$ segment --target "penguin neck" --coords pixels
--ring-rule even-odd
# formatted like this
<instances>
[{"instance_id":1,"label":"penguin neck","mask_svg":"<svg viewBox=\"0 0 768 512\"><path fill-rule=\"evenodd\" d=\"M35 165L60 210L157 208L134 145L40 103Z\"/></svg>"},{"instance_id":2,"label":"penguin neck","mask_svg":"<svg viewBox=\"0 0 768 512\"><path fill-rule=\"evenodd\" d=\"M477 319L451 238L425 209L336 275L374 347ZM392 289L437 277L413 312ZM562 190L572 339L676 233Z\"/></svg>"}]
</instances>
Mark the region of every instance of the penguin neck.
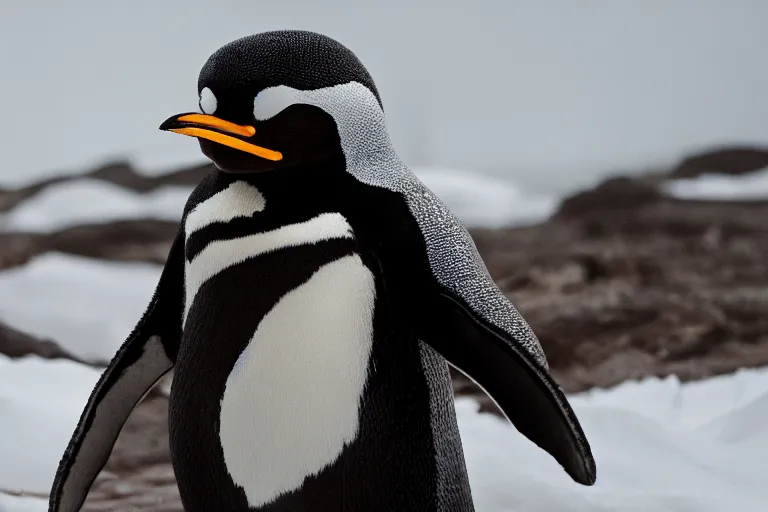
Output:
<instances>
[{"instance_id":1,"label":"penguin neck","mask_svg":"<svg viewBox=\"0 0 768 512\"><path fill-rule=\"evenodd\" d=\"M324 197L330 199L336 196L339 182L346 176L346 161L344 156L340 153L329 157L312 161L260 172L246 173L233 173L216 170L216 181L222 182L221 188L237 181L244 181L263 191L267 191L274 201L276 195L278 200L298 204L318 203L318 198Z\"/></svg>"},{"instance_id":2,"label":"penguin neck","mask_svg":"<svg viewBox=\"0 0 768 512\"><path fill-rule=\"evenodd\" d=\"M353 174L361 169L370 168L386 169L396 163L400 164L400 160L391 141L388 130L385 115L374 98L364 98L368 101L356 109L341 109L332 114L338 126L342 149L346 159L347 170Z\"/></svg>"}]
</instances>

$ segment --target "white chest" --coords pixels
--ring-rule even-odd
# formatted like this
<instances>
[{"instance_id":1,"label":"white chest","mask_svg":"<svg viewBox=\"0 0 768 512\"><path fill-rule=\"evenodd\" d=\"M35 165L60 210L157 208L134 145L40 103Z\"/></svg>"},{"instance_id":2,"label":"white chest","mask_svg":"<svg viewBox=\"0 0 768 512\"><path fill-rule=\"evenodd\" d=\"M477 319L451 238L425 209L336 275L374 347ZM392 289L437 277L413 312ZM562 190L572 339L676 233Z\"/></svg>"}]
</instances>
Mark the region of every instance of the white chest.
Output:
<instances>
[{"instance_id":1,"label":"white chest","mask_svg":"<svg viewBox=\"0 0 768 512\"><path fill-rule=\"evenodd\" d=\"M255 507L268 503L284 493L299 487L306 477L317 473L335 461L348 443L354 440L358 432L360 400L364 390L373 336L372 320L375 297L374 278L358 255L349 255L322 266L303 284L285 294L261 320L249 343L230 372L222 399L219 435L227 468L234 482L244 489L250 506ZM209 243L186 267L186 292L185 319L201 285L223 270L257 255L278 249L337 238L353 238L352 230L344 217L337 213L325 213L303 223L287 225L272 231ZM225 222L239 216L248 216L267 207L264 198L250 185L234 187L238 182L201 204L188 215L185 227L187 236L213 222Z\"/></svg>"},{"instance_id":2,"label":"white chest","mask_svg":"<svg viewBox=\"0 0 768 512\"><path fill-rule=\"evenodd\" d=\"M220 437L228 470L236 483L243 487L251 507L265 504L283 493L299 487L306 477L317 473L335 461L345 447L357 435L360 400L364 389L372 340L372 315L374 298L374 279L357 255L352 255L325 265L304 284L285 295L260 323L249 344L230 373L221 405Z\"/></svg>"}]
</instances>

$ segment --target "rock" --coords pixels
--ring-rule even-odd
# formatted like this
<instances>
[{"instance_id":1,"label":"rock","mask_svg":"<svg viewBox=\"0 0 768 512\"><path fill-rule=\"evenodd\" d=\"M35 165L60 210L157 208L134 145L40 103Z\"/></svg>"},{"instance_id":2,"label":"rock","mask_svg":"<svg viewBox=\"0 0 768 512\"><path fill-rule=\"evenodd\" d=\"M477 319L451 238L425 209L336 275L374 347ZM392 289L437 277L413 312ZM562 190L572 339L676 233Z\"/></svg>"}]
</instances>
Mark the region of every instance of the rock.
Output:
<instances>
[{"instance_id":1,"label":"rock","mask_svg":"<svg viewBox=\"0 0 768 512\"><path fill-rule=\"evenodd\" d=\"M108 223L76 226L65 229L44 237L44 248L48 251L56 251L94 258L124 261L139 261L163 264L170 249L171 244L179 228L178 223L151 219L135 219L137 220L116 221Z\"/></svg>"},{"instance_id":2,"label":"rock","mask_svg":"<svg viewBox=\"0 0 768 512\"><path fill-rule=\"evenodd\" d=\"M215 169L212 163L205 163L181 169L160 175L148 175L137 172L128 162L114 162L85 174L89 178L99 179L139 192L147 192L163 186L175 185L182 186L195 186L209 173Z\"/></svg>"},{"instance_id":3,"label":"rock","mask_svg":"<svg viewBox=\"0 0 768 512\"><path fill-rule=\"evenodd\" d=\"M586 216L601 215L619 211L631 211L641 207L661 201L664 195L655 186L639 178L618 177L607 180L591 190L583 191L563 200L554 217L560 219L567 219L582 218Z\"/></svg>"},{"instance_id":4,"label":"rock","mask_svg":"<svg viewBox=\"0 0 768 512\"><path fill-rule=\"evenodd\" d=\"M16 189L7 189L0 187L0 213L9 211L23 201L35 195L47 187L53 185L74 179L69 176L61 176L49 179L27 186Z\"/></svg>"},{"instance_id":5,"label":"rock","mask_svg":"<svg viewBox=\"0 0 768 512\"><path fill-rule=\"evenodd\" d=\"M599 204L533 227L501 230L477 230L472 233L493 277L530 323L542 343L554 375L567 392L577 392L594 386L605 387L642 376L676 374L683 380L697 379L746 367L768 365L768 259L768 205L653 200L648 202L639 201L635 207L601 211ZM465 385L461 385L463 392L474 392Z\"/></svg>"},{"instance_id":6,"label":"rock","mask_svg":"<svg viewBox=\"0 0 768 512\"><path fill-rule=\"evenodd\" d=\"M34 257L47 252L54 251L101 259L121 261L138 261L163 264L179 227L178 223L151 219L138 219L96 224L83 225L71 227L49 234L25 233L0 233L0 270L22 265Z\"/></svg>"},{"instance_id":7,"label":"rock","mask_svg":"<svg viewBox=\"0 0 768 512\"><path fill-rule=\"evenodd\" d=\"M44 252L45 238L43 235L31 233L8 233L0 232L0 270L6 269L22 265L26 263L32 258L40 253Z\"/></svg>"},{"instance_id":8,"label":"rock","mask_svg":"<svg viewBox=\"0 0 768 512\"><path fill-rule=\"evenodd\" d=\"M708 173L715 173L731 175L745 174L768 167L768 148L746 147L725 147L708 151L685 158L668 174L672 178L691 178Z\"/></svg>"},{"instance_id":9,"label":"rock","mask_svg":"<svg viewBox=\"0 0 768 512\"><path fill-rule=\"evenodd\" d=\"M108 462L94 484L83 507L83 512L144 511L152 511L183 512L170 459L168 440L167 407L167 396L151 396L138 405L121 431Z\"/></svg>"},{"instance_id":10,"label":"rock","mask_svg":"<svg viewBox=\"0 0 768 512\"><path fill-rule=\"evenodd\" d=\"M203 163L193 166L180 169L161 175L146 175L138 172L127 162L118 161L106 164L94 170L80 174L62 175L33 184L15 189L5 189L0 187L0 213L9 211L23 201L35 195L47 187L69 181L84 178L97 179L118 185L141 193L151 191L163 186L173 185L188 186L195 186L201 181L203 177L214 169L213 163Z\"/></svg>"},{"instance_id":11,"label":"rock","mask_svg":"<svg viewBox=\"0 0 768 512\"><path fill-rule=\"evenodd\" d=\"M0 321L0 353L12 359L33 355L47 359L67 359L86 364L89 364L71 354L52 341L39 339L15 329Z\"/></svg>"}]
</instances>

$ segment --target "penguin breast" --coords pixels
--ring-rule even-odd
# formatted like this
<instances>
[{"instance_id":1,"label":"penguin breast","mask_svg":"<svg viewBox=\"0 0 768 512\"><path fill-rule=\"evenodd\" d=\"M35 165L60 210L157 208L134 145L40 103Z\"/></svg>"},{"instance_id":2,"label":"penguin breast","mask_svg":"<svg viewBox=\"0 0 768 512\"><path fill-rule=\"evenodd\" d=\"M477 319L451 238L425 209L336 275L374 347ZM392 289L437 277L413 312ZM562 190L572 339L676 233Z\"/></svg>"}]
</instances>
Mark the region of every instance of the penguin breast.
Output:
<instances>
[{"instance_id":1,"label":"penguin breast","mask_svg":"<svg viewBox=\"0 0 768 512\"><path fill-rule=\"evenodd\" d=\"M261 320L250 341L231 370L221 402L219 434L226 466L234 482L244 489L249 505L255 508L271 502L282 494L300 488L305 478L318 473L338 459L344 448L356 438L359 425L359 414L373 338L373 315L375 296L374 277L356 253L323 265L302 285L287 292Z\"/></svg>"}]
</instances>

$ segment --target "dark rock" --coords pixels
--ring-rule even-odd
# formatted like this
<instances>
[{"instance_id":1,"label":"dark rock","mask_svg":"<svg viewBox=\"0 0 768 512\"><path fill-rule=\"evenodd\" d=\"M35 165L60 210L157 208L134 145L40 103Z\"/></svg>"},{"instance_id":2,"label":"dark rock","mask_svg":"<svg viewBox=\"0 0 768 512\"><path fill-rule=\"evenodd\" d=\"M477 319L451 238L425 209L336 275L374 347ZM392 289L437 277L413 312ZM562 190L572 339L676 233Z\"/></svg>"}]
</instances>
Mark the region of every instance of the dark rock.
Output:
<instances>
[{"instance_id":1,"label":"dark rock","mask_svg":"<svg viewBox=\"0 0 768 512\"><path fill-rule=\"evenodd\" d=\"M181 169L158 176L147 175L137 172L128 162L113 162L84 175L87 177L101 180L139 192L148 192L164 186L174 185L195 187L206 175L214 170L213 164L205 163Z\"/></svg>"},{"instance_id":2,"label":"dark rock","mask_svg":"<svg viewBox=\"0 0 768 512\"><path fill-rule=\"evenodd\" d=\"M768 219L768 205L666 201L641 203L633 209L620 208L599 214L556 219L533 227L498 230L477 230L472 233L493 277L530 323L544 347L554 375L567 392L577 392L594 386L605 387L649 375L676 375L685 380L701 378L745 367L768 365ZM456 388L458 393L480 393L464 382Z\"/></svg>"},{"instance_id":3,"label":"dark rock","mask_svg":"<svg viewBox=\"0 0 768 512\"><path fill-rule=\"evenodd\" d=\"M69 176L61 176L52 178L27 186L16 189L9 189L0 187L0 213L9 211L17 205L27 199L35 195L49 186L74 179Z\"/></svg>"},{"instance_id":4,"label":"dark rock","mask_svg":"<svg viewBox=\"0 0 768 512\"><path fill-rule=\"evenodd\" d=\"M24 264L32 258L47 252L54 251L94 258L119 261L138 261L163 264L179 226L176 222L147 219L136 219L99 224L79 225L48 234L28 233L0 233L0 269L5 269Z\"/></svg>"},{"instance_id":5,"label":"dark rock","mask_svg":"<svg viewBox=\"0 0 768 512\"><path fill-rule=\"evenodd\" d=\"M98 224L76 226L45 236L45 249L101 259L125 261L140 261L163 264L179 227L178 223L151 219L137 219Z\"/></svg>"},{"instance_id":6,"label":"dark rock","mask_svg":"<svg viewBox=\"0 0 768 512\"><path fill-rule=\"evenodd\" d=\"M89 364L71 354L52 341L48 340L42 340L17 330L0 321L0 353L10 358L14 359L32 355L47 359L67 359L82 363Z\"/></svg>"},{"instance_id":7,"label":"dark rock","mask_svg":"<svg viewBox=\"0 0 768 512\"><path fill-rule=\"evenodd\" d=\"M44 251L45 239L44 235L29 233L6 233L0 232L0 270L15 267L27 263L30 259Z\"/></svg>"},{"instance_id":8,"label":"dark rock","mask_svg":"<svg viewBox=\"0 0 768 512\"><path fill-rule=\"evenodd\" d=\"M663 199L663 195L658 188L644 180L632 178L621 177L607 180L593 189L578 193L563 200L554 217L561 219L574 219L634 210L640 207L659 202Z\"/></svg>"},{"instance_id":9,"label":"dark rock","mask_svg":"<svg viewBox=\"0 0 768 512\"><path fill-rule=\"evenodd\" d=\"M673 178L690 178L709 173L714 173L732 175L738 175L745 174L768 167L768 148L748 147L724 147L690 156L679 163L677 167L672 170L669 176Z\"/></svg>"},{"instance_id":10,"label":"dark rock","mask_svg":"<svg viewBox=\"0 0 768 512\"><path fill-rule=\"evenodd\" d=\"M170 459L168 440L167 407L167 398L163 396L152 396L141 402L133 412L120 433L108 462L96 480L83 507L83 512L183 512Z\"/></svg>"},{"instance_id":11,"label":"dark rock","mask_svg":"<svg viewBox=\"0 0 768 512\"><path fill-rule=\"evenodd\" d=\"M137 172L128 162L111 162L87 173L58 176L33 184L15 189L0 188L0 213L9 211L22 202L36 195L47 187L74 180L85 178L101 180L107 182L142 193L148 192L164 186L174 185L195 187L206 174L214 170L213 164L203 163L193 166L179 169L159 176L147 175Z\"/></svg>"}]
</instances>

